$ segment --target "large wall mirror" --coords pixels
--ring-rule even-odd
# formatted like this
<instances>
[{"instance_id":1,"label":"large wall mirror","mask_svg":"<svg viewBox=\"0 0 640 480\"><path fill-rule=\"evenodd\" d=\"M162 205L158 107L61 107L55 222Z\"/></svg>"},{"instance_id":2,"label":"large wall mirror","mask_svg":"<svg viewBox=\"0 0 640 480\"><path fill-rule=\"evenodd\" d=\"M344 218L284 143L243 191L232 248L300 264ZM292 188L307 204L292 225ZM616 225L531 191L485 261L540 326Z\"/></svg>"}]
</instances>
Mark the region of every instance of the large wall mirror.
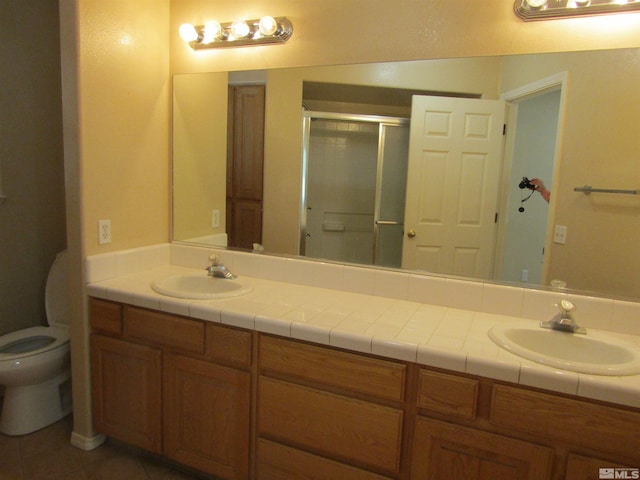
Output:
<instances>
[{"instance_id":1,"label":"large wall mirror","mask_svg":"<svg viewBox=\"0 0 640 480\"><path fill-rule=\"evenodd\" d=\"M392 268L401 268L515 284L547 286L556 281L572 290L633 299L640 298L640 196L629 193L640 188L640 88L640 49L591 51L266 70L257 72L183 74L174 76L173 147L173 240L219 246L227 241L228 193L235 186L227 181L229 144L236 149L249 148L231 134L245 128L236 119L228 126L230 104L239 102L229 94L229 85L264 84L264 153L260 242L265 252ZM541 179L552 194L549 200L521 185L522 177ZM587 185L626 193L584 193L575 189ZM251 175L255 169L240 170L239 175Z\"/></svg>"}]
</instances>

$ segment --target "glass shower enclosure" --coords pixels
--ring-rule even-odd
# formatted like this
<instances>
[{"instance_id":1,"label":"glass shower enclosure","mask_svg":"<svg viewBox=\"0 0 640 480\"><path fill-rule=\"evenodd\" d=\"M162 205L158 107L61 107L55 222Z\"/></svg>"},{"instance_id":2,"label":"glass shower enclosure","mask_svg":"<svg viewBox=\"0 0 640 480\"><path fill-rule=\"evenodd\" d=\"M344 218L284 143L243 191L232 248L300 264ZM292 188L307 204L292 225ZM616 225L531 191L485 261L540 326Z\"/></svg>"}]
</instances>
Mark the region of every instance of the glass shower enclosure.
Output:
<instances>
[{"instance_id":1,"label":"glass shower enclosure","mask_svg":"<svg viewBox=\"0 0 640 480\"><path fill-rule=\"evenodd\" d=\"M400 267L402 256L403 229L409 137L409 120L404 118L313 112L305 111L303 125L304 130L300 226L300 254L308 257L360 264Z\"/></svg>"}]
</instances>

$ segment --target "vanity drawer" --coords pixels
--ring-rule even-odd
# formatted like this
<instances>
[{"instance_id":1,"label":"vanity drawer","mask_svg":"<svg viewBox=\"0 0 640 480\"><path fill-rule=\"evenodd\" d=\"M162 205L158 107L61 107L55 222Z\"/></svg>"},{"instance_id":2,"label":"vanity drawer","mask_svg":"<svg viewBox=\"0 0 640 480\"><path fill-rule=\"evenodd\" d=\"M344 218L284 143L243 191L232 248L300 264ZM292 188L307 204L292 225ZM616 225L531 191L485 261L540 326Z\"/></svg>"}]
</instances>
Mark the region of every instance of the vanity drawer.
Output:
<instances>
[{"instance_id":1,"label":"vanity drawer","mask_svg":"<svg viewBox=\"0 0 640 480\"><path fill-rule=\"evenodd\" d=\"M432 411L469 419L475 418L478 395L479 381L474 379L422 369L419 372L417 406Z\"/></svg>"},{"instance_id":2,"label":"vanity drawer","mask_svg":"<svg viewBox=\"0 0 640 480\"><path fill-rule=\"evenodd\" d=\"M266 377L260 375L258 387L258 435L302 447L316 453L367 468L375 468L394 473L399 472L403 416L401 410Z\"/></svg>"},{"instance_id":3,"label":"vanity drawer","mask_svg":"<svg viewBox=\"0 0 640 480\"><path fill-rule=\"evenodd\" d=\"M617 408L504 385L493 385L490 415L490 421L495 425L565 441L571 444L588 447L621 455L626 455L640 462L640 412L636 412Z\"/></svg>"},{"instance_id":4,"label":"vanity drawer","mask_svg":"<svg viewBox=\"0 0 640 480\"><path fill-rule=\"evenodd\" d=\"M263 439L259 439L257 443L257 473L256 478L260 480L269 480L273 479L284 480L324 480L329 479L352 480L390 480L390 477L383 476L290 447Z\"/></svg>"},{"instance_id":5,"label":"vanity drawer","mask_svg":"<svg viewBox=\"0 0 640 480\"><path fill-rule=\"evenodd\" d=\"M205 327L203 322L188 319L176 316L128 306L124 306L124 338L133 339L146 343L152 343L160 346L177 349L182 351L200 354L204 354L205 332Z\"/></svg>"},{"instance_id":6,"label":"vanity drawer","mask_svg":"<svg viewBox=\"0 0 640 480\"><path fill-rule=\"evenodd\" d=\"M407 367L403 364L306 344L278 338L261 335L259 347L259 361L261 371L284 375L319 384L389 400L402 401L404 397L404 386Z\"/></svg>"},{"instance_id":7,"label":"vanity drawer","mask_svg":"<svg viewBox=\"0 0 640 480\"><path fill-rule=\"evenodd\" d=\"M122 313L123 309L121 304L104 300L94 298L90 298L89 306L90 324L93 331L120 336L122 333Z\"/></svg>"},{"instance_id":8,"label":"vanity drawer","mask_svg":"<svg viewBox=\"0 0 640 480\"><path fill-rule=\"evenodd\" d=\"M250 367L252 358L252 333L249 331L237 329L210 323L206 323L206 352L208 357L221 363L247 368Z\"/></svg>"}]
</instances>

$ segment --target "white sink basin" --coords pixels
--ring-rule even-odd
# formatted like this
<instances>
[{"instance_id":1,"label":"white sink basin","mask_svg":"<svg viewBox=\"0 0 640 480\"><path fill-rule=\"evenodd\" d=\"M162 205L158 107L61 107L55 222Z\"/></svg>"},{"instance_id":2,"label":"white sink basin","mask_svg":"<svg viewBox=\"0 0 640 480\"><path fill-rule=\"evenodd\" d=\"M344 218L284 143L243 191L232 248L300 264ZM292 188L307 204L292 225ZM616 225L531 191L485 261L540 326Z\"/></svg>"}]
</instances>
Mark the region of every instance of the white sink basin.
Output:
<instances>
[{"instance_id":1,"label":"white sink basin","mask_svg":"<svg viewBox=\"0 0 640 480\"><path fill-rule=\"evenodd\" d=\"M587 335L567 333L533 326L507 324L495 326L489 330L488 335L497 345L514 354L538 363L565 370L584 373L615 376L640 374L640 346L625 341L619 338L598 332L588 331Z\"/></svg>"},{"instance_id":2,"label":"white sink basin","mask_svg":"<svg viewBox=\"0 0 640 480\"><path fill-rule=\"evenodd\" d=\"M243 295L248 293L253 289L236 280L209 277L205 273L197 274L189 274L175 275L154 280L151 285L152 289L161 294L173 297L188 299L212 299L233 297Z\"/></svg>"}]
</instances>

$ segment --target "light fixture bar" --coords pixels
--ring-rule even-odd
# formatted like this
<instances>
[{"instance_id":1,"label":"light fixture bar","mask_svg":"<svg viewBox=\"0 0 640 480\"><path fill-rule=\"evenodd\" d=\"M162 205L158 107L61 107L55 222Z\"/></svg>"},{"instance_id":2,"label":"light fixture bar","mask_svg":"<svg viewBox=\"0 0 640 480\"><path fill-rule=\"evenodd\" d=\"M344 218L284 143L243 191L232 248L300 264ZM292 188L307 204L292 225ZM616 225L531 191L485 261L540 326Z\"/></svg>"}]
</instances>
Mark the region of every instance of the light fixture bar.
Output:
<instances>
[{"instance_id":1,"label":"light fixture bar","mask_svg":"<svg viewBox=\"0 0 640 480\"><path fill-rule=\"evenodd\" d=\"M286 42L292 35L293 27L290 21L285 17L263 17L259 19L254 19L241 22L229 22L225 23L209 22L204 25L194 26L187 24L180 27L181 35L194 50L217 48L252 46L258 45L281 44ZM182 34L184 28L192 34L186 37Z\"/></svg>"},{"instance_id":2,"label":"light fixture bar","mask_svg":"<svg viewBox=\"0 0 640 480\"><path fill-rule=\"evenodd\" d=\"M525 21L556 19L579 16L640 11L640 0L516 0L514 4L515 13Z\"/></svg>"}]
</instances>

